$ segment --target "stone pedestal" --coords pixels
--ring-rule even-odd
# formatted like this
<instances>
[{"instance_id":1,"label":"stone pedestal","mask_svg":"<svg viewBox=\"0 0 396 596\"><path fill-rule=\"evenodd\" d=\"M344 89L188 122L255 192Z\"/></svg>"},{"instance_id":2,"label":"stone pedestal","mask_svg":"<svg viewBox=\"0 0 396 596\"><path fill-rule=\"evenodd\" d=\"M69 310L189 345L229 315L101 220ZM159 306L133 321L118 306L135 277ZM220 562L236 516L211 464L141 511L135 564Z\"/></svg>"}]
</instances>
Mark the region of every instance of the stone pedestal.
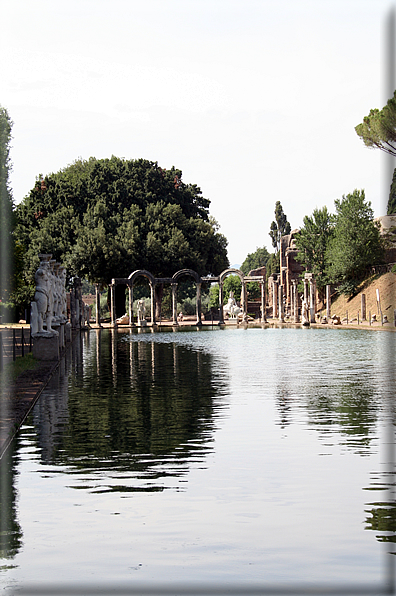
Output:
<instances>
[{"instance_id":1,"label":"stone pedestal","mask_svg":"<svg viewBox=\"0 0 396 596\"><path fill-rule=\"evenodd\" d=\"M47 336L37 335L33 337L33 357L39 360L59 360L60 355L59 342L59 336L57 335Z\"/></svg>"},{"instance_id":2,"label":"stone pedestal","mask_svg":"<svg viewBox=\"0 0 396 596\"><path fill-rule=\"evenodd\" d=\"M70 343L72 340L72 327L70 323L66 323L65 328L65 337L66 343Z\"/></svg>"}]
</instances>

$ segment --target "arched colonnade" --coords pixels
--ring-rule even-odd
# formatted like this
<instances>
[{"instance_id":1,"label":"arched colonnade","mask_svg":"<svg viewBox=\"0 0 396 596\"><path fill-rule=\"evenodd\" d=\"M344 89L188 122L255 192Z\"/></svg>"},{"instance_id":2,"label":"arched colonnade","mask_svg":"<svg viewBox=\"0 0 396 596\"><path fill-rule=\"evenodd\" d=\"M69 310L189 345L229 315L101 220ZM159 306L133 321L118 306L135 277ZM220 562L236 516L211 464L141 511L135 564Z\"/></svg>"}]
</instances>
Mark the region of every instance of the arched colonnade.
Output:
<instances>
[{"instance_id":1,"label":"arched colonnade","mask_svg":"<svg viewBox=\"0 0 396 596\"><path fill-rule=\"evenodd\" d=\"M225 280L228 275L236 275L240 278L242 286L241 293L241 305L243 321L247 321L247 292L246 285L248 282L255 281L259 283L261 288L261 309L262 321L266 320L265 297L265 275L255 276L246 276L238 269L230 268L223 271L219 276L215 277L210 276L202 277L196 272L190 269L185 269L177 271L171 278L156 278L148 270L137 270L131 273L128 278L113 278L110 285L111 297L111 326L116 327L115 296L115 286L123 284L128 287L129 295L129 316L130 326L134 326L133 299L133 290L134 284L139 277L145 277L149 281L151 297L151 321L152 325L156 325L156 318L155 314L156 310L155 286L158 284L170 284L172 289L172 325L178 326L177 315L177 289L179 281L181 277L190 276L195 280L196 286L196 326L202 325L201 296L202 282L219 283L219 297L220 317L219 324L224 324L223 295L223 285ZM100 309L99 290L97 285L96 313L100 313ZM97 323L100 324L100 314L97 314Z\"/></svg>"}]
</instances>

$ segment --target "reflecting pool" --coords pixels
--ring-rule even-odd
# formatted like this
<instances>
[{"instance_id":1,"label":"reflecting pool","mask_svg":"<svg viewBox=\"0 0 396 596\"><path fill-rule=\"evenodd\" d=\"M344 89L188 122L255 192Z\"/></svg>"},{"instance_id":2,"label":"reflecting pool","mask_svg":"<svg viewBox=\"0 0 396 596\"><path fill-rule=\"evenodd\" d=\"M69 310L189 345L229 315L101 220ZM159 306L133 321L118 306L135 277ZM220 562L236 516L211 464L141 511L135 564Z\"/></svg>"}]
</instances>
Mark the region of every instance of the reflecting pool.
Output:
<instances>
[{"instance_id":1,"label":"reflecting pool","mask_svg":"<svg viewBox=\"0 0 396 596\"><path fill-rule=\"evenodd\" d=\"M334 329L265 328L168 329L158 331L92 330L78 338L17 436L2 467L1 516L1 578L5 593L32 593L46 586L122 586L210 583L227 586L280 586L286 590L296 586L382 586L392 581L396 522L393 465L396 334L390 332Z\"/></svg>"}]
</instances>

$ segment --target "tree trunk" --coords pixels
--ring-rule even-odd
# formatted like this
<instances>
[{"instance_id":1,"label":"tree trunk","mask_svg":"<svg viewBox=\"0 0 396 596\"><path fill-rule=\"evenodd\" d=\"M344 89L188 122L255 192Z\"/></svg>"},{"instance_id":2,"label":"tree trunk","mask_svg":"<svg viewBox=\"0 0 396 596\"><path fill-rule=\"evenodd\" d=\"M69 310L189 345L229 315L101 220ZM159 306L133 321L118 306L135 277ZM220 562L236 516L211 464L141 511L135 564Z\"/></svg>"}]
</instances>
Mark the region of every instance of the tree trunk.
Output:
<instances>
[{"instance_id":1,"label":"tree trunk","mask_svg":"<svg viewBox=\"0 0 396 596\"><path fill-rule=\"evenodd\" d=\"M155 285L155 294L156 308L156 312L155 314L157 323L160 321L161 317L161 312L162 302L164 287L162 283Z\"/></svg>"}]
</instances>

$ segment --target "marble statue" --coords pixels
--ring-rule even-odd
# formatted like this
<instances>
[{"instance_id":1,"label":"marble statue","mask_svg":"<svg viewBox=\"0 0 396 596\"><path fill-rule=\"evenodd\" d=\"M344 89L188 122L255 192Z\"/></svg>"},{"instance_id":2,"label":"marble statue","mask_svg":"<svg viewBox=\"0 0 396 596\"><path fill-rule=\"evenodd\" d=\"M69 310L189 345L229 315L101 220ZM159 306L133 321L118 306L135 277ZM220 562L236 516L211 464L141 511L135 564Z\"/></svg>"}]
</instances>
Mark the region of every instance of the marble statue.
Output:
<instances>
[{"instance_id":1,"label":"marble statue","mask_svg":"<svg viewBox=\"0 0 396 596\"><path fill-rule=\"evenodd\" d=\"M147 322L145 318L145 311L146 311L145 307L145 303L144 299L139 299L137 305L137 322L138 326L146 326Z\"/></svg>"},{"instance_id":2,"label":"marble statue","mask_svg":"<svg viewBox=\"0 0 396 596\"><path fill-rule=\"evenodd\" d=\"M39 254L40 263L35 275L35 280L36 286L34 299L31 305L31 326L32 334L48 337L59 334L52 328L52 324L66 323L67 319L66 282L66 272L64 267L62 267L52 259L50 254Z\"/></svg>"},{"instance_id":3,"label":"marble statue","mask_svg":"<svg viewBox=\"0 0 396 596\"><path fill-rule=\"evenodd\" d=\"M242 309L238 306L234 297L234 294L232 290L230 292L229 298L226 305L223 308L223 312L229 316L231 318L238 318L238 316L242 311Z\"/></svg>"},{"instance_id":4,"label":"marble statue","mask_svg":"<svg viewBox=\"0 0 396 596\"><path fill-rule=\"evenodd\" d=\"M310 318L309 307L308 302L304 300L304 296L301 296L302 312L301 320L301 324L304 326L309 326L310 324Z\"/></svg>"},{"instance_id":5,"label":"marble statue","mask_svg":"<svg viewBox=\"0 0 396 596\"><path fill-rule=\"evenodd\" d=\"M37 329L36 333L45 333L43 326L45 321L48 308L48 279L49 277L48 260L43 258L40 262L40 264L35 274L35 278L36 288L34 298L34 302L36 303L37 317ZM41 255L42 258L47 255Z\"/></svg>"}]
</instances>

